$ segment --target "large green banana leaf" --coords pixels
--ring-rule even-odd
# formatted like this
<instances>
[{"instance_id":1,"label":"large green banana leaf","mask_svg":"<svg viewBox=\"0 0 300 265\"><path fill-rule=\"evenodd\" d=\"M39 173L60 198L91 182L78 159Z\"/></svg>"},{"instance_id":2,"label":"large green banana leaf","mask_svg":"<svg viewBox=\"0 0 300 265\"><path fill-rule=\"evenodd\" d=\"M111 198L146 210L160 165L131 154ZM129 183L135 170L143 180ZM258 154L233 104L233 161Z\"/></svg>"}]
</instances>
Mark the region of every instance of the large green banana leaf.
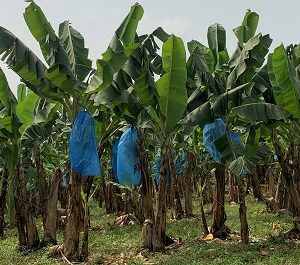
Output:
<instances>
[{"instance_id":1,"label":"large green banana leaf","mask_svg":"<svg viewBox=\"0 0 300 265\"><path fill-rule=\"evenodd\" d=\"M299 119L300 117L300 86L298 78L296 76L295 68L290 60L287 56L284 46L281 45L275 49L273 54L269 56L268 65L269 76L273 89L273 91L277 105L286 110L292 114L294 118Z\"/></svg>"},{"instance_id":2,"label":"large green banana leaf","mask_svg":"<svg viewBox=\"0 0 300 265\"><path fill-rule=\"evenodd\" d=\"M74 94L77 82L74 74L72 71L67 52L66 51L60 42L60 39L56 35L54 30L41 9L34 1L30 1L30 4L26 8L24 14L24 18L26 22L28 27L35 39L39 42L41 50L43 54L46 61L50 68L46 71L46 75L49 80L63 91Z\"/></svg>"},{"instance_id":3,"label":"large green banana leaf","mask_svg":"<svg viewBox=\"0 0 300 265\"><path fill-rule=\"evenodd\" d=\"M8 30L0 26L0 54L2 54L2 60L7 63L8 66L21 77L22 81L35 93L42 97L46 98L50 98L54 100L62 102L64 95L58 93L58 88L53 84L46 78L45 73L47 69L43 63L24 43Z\"/></svg>"},{"instance_id":4,"label":"large green banana leaf","mask_svg":"<svg viewBox=\"0 0 300 265\"><path fill-rule=\"evenodd\" d=\"M142 17L144 12L142 6L138 4L136 4L131 7L131 9L129 13L116 31L105 53L102 54L102 58L97 60L97 70L92 78L86 93L97 92L109 87L113 80L113 75L121 69L128 59L129 56L134 52L137 47L139 47L139 43L135 43L136 31L138 24Z\"/></svg>"},{"instance_id":5,"label":"large green banana leaf","mask_svg":"<svg viewBox=\"0 0 300 265\"><path fill-rule=\"evenodd\" d=\"M85 46L84 40L83 36L70 25L69 21L65 21L59 25L59 35L60 41L67 54L68 58L72 71L78 80L83 82L91 71L92 61L88 58L88 54L89 50Z\"/></svg>"},{"instance_id":6,"label":"large green banana leaf","mask_svg":"<svg viewBox=\"0 0 300 265\"><path fill-rule=\"evenodd\" d=\"M187 78L186 63L186 56L184 44L181 38L172 35L163 45L162 52L162 63L165 73L156 83L156 87L158 92L159 98L159 103L160 109L165 118L164 126L167 133L171 132L182 117L187 105L187 99L186 82Z\"/></svg>"},{"instance_id":7,"label":"large green banana leaf","mask_svg":"<svg viewBox=\"0 0 300 265\"><path fill-rule=\"evenodd\" d=\"M288 112L276 105L268 103L262 102L258 102L260 103L252 103L246 104L239 106L233 108L232 111L240 116L245 118L252 123L259 122L269 122L272 120L282 120L287 118L291 115Z\"/></svg>"},{"instance_id":8,"label":"large green banana leaf","mask_svg":"<svg viewBox=\"0 0 300 265\"><path fill-rule=\"evenodd\" d=\"M259 19L259 15L255 12L250 11L252 10L248 10L245 15L243 20L242 25L232 30L238 39L241 46L254 36L258 25Z\"/></svg>"},{"instance_id":9,"label":"large green banana leaf","mask_svg":"<svg viewBox=\"0 0 300 265\"><path fill-rule=\"evenodd\" d=\"M229 58L226 48L226 32L222 25L216 23L208 27L208 29L207 36L209 47L213 54L215 58L217 68L222 65L228 62Z\"/></svg>"},{"instance_id":10,"label":"large green banana leaf","mask_svg":"<svg viewBox=\"0 0 300 265\"><path fill-rule=\"evenodd\" d=\"M271 46L272 41L268 35L264 35L258 34L257 35L248 40L239 54L233 54L237 57L232 57L230 63L230 67L234 67L233 68L228 77L227 82L227 88L231 88L245 83L250 82L256 73L258 68L260 68L263 64L266 56L269 50L270 44Z\"/></svg>"},{"instance_id":11,"label":"large green banana leaf","mask_svg":"<svg viewBox=\"0 0 300 265\"><path fill-rule=\"evenodd\" d=\"M1 102L10 114L12 110L13 111L11 108L12 108L16 105L17 101L17 100L14 95L10 89L6 78L4 73L2 69L0 67L0 100Z\"/></svg>"}]
</instances>

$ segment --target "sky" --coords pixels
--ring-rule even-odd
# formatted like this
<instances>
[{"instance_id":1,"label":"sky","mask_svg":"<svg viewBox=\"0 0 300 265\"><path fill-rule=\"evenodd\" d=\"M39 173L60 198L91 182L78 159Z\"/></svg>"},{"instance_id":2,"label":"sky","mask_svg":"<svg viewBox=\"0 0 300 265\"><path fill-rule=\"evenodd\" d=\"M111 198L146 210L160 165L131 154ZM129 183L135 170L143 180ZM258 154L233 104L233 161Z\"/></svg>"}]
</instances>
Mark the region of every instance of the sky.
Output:
<instances>
[{"instance_id":1,"label":"sky","mask_svg":"<svg viewBox=\"0 0 300 265\"><path fill-rule=\"evenodd\" d=\"M247 8L260 14L260 20L257 32L270 35L273 40L271 51L282 42L286 45L293 43L300 43L299 21L300 13L300 0L288 0L284 1L276 0L195 0L139 0L144 9L144 15L138 27L138 34L150 33L160 25L168 34L172 33L182 38L186 42L195 39L207 45L206 35L208 26L217 22L223 25L227 33L227 48L231 53L237 44L232 29L240 25ZM74 27L84 36L86 45L90 52L90 59L97 60L106 49L114 32L127 14L135 1L125 0L112 1L96 0L36 0L35 2L41 7L52 26L57 32L59 24L68 19ZM36 53L41 59L42 57L38 44L29 31L23 18L23 12L28 3L21 0L0 0L0 25L11 31ZM4 70L12 90L15 91L20 79L2 63L0 63L0 67Z\"/></svg>"}]
</instances>

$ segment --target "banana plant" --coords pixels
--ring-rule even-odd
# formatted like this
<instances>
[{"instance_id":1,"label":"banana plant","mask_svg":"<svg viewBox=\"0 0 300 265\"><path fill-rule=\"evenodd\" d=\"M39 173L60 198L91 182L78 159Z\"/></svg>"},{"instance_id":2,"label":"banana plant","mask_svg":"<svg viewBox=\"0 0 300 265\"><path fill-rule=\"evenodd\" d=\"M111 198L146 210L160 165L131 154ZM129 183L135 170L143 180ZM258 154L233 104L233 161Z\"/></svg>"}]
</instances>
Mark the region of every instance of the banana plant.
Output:
<instances>
[{"instance_id":1,"label":"banana plant","mask_svg":"<svg viewBox=\"0 0 300 265\"><path fill-rule=\"evenodd\" d=\"M235 29L234 32L238 40L238 44L236 50L230 58L225 48L226 38L226 34L224 29L221 25L215 24L209 27L208 32L208 47L196 41L189 42L188 45L190 56L188 60L188 79L187 88L189 92L188 105L186 116L181 122L187 126L199 126L203 127L206 123L211 123L215 118L222 117L226 124L231 118L233 109L241 105L246 102L254 102L257 98L257 94L261 94L268 89L264 87L262 67L269 48L271 44L271 40L268 35L255 34L258 22L258 15L254 12L248 11L245 15L241 26ZM223 237L225 229L225 223L226 217L224 208L219 203L215 203L214 219L211 231L214 235ZM224 169L218 169L216 178L219 196L218 201L224 203ZM223 159L223 163L228 163Z\"/></svg>"},{"instance_id":2,"label":"banana plant","mask_svg":"<svg viewBox=\"0 0 300 265\"><path fill-rule=\"evenodd\" d=\"M32 92L27 93L23 84L20 85L18 89L18 100L14 95L10 89L2 69L0 69L0 100L4 107L1 112L0 123L0 134L4 141L4 145L2 151L5 156L5 162L10 177L9 184L13 193L19 239L19 245L27 247L36 247L39 243L39 239L35 223L28 200L28 191L26 187L26 175L28 168L22 155L22 151L24 146L22 142L22 138L28 127L34 123L39 123L51 116L56 111L55 104L50 103L50 107L42 100ZM43 110L39 109L39 105L42 101L46 107Z\"/></svg>"},{"instance_id":3,"label":"banana plant","mask_svg":"<svg viewBox=\"0 0 300 265\"><path fill-rule=\"evenodd\" d=\"M268 97L263 97L260 102L250 103L234 108L232 110L251 124L260 124L268 134L273 144L286 184L287 191L290 195L291 211L295 217L300 215L298 189L296 184L298 163L296 154L299 147L299 136L297 132L299 131L299 105L300 101L299 78L299 45L293 45L286 47L280 45L269 55L267 67L268 74L264 79L269 82L266 93Z\"/></svg>"},{"instance_id":4,"label":"banana plant","mask_svg":"<svg viewBox=\"0 0 300 265\"><path fill-rule=\"evenodd\" d=\"M113 75L126 61L129 55L137 48L138 44L135 44L135 34L138 23L143 14L143 10L141 6L137 4L132 7L128 15L117 30L107 50L103 55L103 58L97 61L97 68L96 73L91 66L92 62L88 58L88 50L84 45L84 40L81 34L72 27L68 21L61 23L59 27L59 31L57 35L41 9L35 2L30 0L24 12L24 19L30 31L39 44L45 61L47 66L20 40L14 35L6 29L0 27L0 54L3 54L2 58L12 70L16 72L21 78L22 82L35 93L43 98L51 99L62 104L68 116L69 121L73 121L81 107L88 108L87 104L91 92L103 89L111 84ZM66 256L71 259L79 259L79 218L75 215L76 211L69 211L66 229L66 235L63 249ZM80 201L75 199L81 197L76 195L80 194L80 177L72 173L71 183L74 187L71 196L71 203L70 208L80 205ZM90 77L94 74L93 78Z\"/></svg>"}]
</instances>

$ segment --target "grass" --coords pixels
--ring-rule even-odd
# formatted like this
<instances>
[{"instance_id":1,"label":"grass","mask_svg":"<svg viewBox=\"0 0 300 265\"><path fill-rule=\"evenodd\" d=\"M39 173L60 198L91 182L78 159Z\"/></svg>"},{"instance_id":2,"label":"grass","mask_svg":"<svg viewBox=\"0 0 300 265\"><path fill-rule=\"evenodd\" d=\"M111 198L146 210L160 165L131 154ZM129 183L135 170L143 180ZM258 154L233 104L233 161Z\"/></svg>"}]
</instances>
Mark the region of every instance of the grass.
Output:
<instances>
[{"instance_id":1,"label":"grass","mask_svg":"<svg viewBox=\"0 0 300 265\"><path fill-rule=\"evenodd\" d=\"M113 225L114 217L113 215L106 216L104 209L100 208L95 204L92 205L91 210L90 251L90 256L88 264L163 264L182 265L187 264L191 265L198 264L228 264L232 265L245 264L300 264L300 250L296 241L283 241L270 237L276 231L284 231L290 228L292 224L292 218L288 216L278 216L265 212L265 205L248 197L248 219L250 228L251 242L249 246L245 247L240 244L237 236L233 236L231 239L223 241L218 240L206 241L200 240L201 232L201 224L198 218L179 220L181 221L169 221L167 227L168 235L174 238L181 238L182 242L175 248L167 250L165 254L151 254L148 260L143 260L137 256L137 252L140 236L140 228L136 225L124 227L117 227ZM21 252L17 250L17 233L15 229L5 231L7 232L6 238L0 241L0 264L63 264L62 260L57 260L48 257L48 249L46 248L33 252ZM239 231L238 205L226 204L227 224L233 231ZM196 201L194 209L197 216L199 216L199 208ZM58 237L60 244L62 241L62 232L60 232ZM209 214L207 222L211 223L211 217ZM208 209L212 206L208 205L204 208ZM40 228L40 220L38 224Z\"/></svg>"}]
</instances>

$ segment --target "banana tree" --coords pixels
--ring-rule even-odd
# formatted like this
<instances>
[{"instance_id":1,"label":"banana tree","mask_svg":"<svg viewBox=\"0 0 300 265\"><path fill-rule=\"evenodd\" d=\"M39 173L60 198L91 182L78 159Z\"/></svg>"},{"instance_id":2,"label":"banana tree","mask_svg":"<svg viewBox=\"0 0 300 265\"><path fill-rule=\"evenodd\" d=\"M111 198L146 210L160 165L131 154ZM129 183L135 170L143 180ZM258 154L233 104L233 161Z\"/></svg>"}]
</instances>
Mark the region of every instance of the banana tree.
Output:
<instances>
[{"instance_id":1,"label":"banana tree","mask_svg":"<svg viewBox=\"0 0 300 265\"><path fill-rule=\"evenodd\" d=\"M166 244L166 202L167 190L166 190L168 170L172 171L174 165L172 162L172 140L179 125L178 123L186 109L187 101L187 94L185 86L187 77L186 70L186 55L183 41L177 36L171 35L164 43L162 49L162 63L163 73L160 78L156 81L155 86L157 93L157 99L158 105L154 107L145 103L144 107L148 114L148 119L156 133L160 148L161 163L159 188L157 200L157 211L153 228L151 244L154 251L164 251Z\"/></svg>"},{"instance_id":2,"label":"banana tree","mask_svg":"<svg viewBox=\"0 0 300 265\"><path fill-rule=\"evenodd\" d=\"M39 246L39 239L29 200L28 191L26 187L26 174L28 170L25 160L22 156L22 136L27 127L34 121L34 111L39 99L40 98L33 93L29 93L24 97L18 101L10 89L3 71L0 69L0 81L1 89L0 100L5 107L1 114L0 122L1 126L1 137L5 139L3 152L5 156L5 163L10 177L8 181L9 185L11 185L13 192L16 217L19 239L19 246L32 248Z\"/></svg>"},{"instance_id":3,"label":"banana tree","mask_svg":"<svg viewBox=\"0 0 300 265\"><path fill-rule=\"evenodd\" d=\"M286 183L286 187L289 195L290 205L290 210L294 216L300 216L299 207L300 203L298 194L299 190L297 173L299 168L298 161L299 137L298 133L299 129L299 119L300 115L299 100L300 91L299 80L299 46L290 46L286 48L282 45L275 49L273 53L269 55L267 68L268 74L265 78L269 85L261 101L256 103L251 103L237 107L234 111L249 122L253 124L262 124L265 130L271 138L282 172L283 177Z\"/></svg>"},{"instance_id":4,"label":"banana tree","mask_svg":"<svg viewBox=\"0 0 300 265\"><path fill-rule=\"evenodd\" d=\"M64 107L70 122L74 120L81 106L86 107L90 94L84 92L88 91L90 92L110 85L113 75L126 61L128 57L135 49L138 45L134 43L135 32L139 21L143 14L143 10L141 6L137 4L133 6L130 12L116 32L107 50L103 55L103 58L97 61L97 70L88 88L88 82L93 71L91 67L91 62L88 58L88 49L85 48L83 37L66 21L60 24L58 37L40 8L34 1L28 1L29 4L25 11L24 16L27 25L32 34L39 44L47 66L22 42L10 32L4 28L0 28L0 54L4 54L2 58L9 66L14 71L19 75L24 83L34 92L43 98L47 98L61 103ZM79 209L80 201L81 178L73 171L70 183L70 196L64 245L63 250L67 258L74 259L79 259L79 240L80 224L79 226L80 213Z\"/></svg>"},{"instance_id":5,"label":"banana tree","mask_svg":"<svg viewBox=\"0 0 300 265\"><path fill-rule=\"evenodd\" d=\"M136 36L136 40L140 41L140 46L134 51L125 64L116 74L110 87L104 88L92 97L93 104L100 113L98 117L102 116L101 111L106 110L112 111L119 119L124 119L129 124L137 129L138 133L137 147L139 160L140 160L139 168L141 172L141 197L142 203L145 214L145 218L153 221L152 184L152 179L150 172L149 158L146 152L146 141L145 136L152 128L146 125L145 118L148 113L144 111L144 107L150 106L157 108L158 102L156 101L157 93L155 86L154 73L160 74L161 70L161 58L157 53L158 47L153 37L163 40L169 37L160 27L152 33L148 35Z\"/></svg>"},{"instance_id":6,"label":"banana tree","mask_svg":"<svg viewBox=\"0 0 300 265\"><path fill-rule=\"evenodd\" d=\"M230 59L225 47L226 41L226 34L224 29L221 25L215 24L209 27L208 34L208 40L209 48L196 41L192 41L187 44L190 52L190 57L188 61L189 77L188 90L190 90L188 104L188 114L181 122L191 126L203 126L208 123L212 122L214 118L221 117L226 121L230 115L231 109L254 97L263 87L259 82L259 73L265 57L267 55L271 40L268 35L263 36L260 34L255 35L258 21L258 15L254 12L248 11L245 15L242 25L233 30L238 39L238 47ZM213 210L213 224L210 231L217 237L224 237L226 216L224 207L225 177L224 168L216 171L216 193Z\"/></svg>"}]
</instances>

